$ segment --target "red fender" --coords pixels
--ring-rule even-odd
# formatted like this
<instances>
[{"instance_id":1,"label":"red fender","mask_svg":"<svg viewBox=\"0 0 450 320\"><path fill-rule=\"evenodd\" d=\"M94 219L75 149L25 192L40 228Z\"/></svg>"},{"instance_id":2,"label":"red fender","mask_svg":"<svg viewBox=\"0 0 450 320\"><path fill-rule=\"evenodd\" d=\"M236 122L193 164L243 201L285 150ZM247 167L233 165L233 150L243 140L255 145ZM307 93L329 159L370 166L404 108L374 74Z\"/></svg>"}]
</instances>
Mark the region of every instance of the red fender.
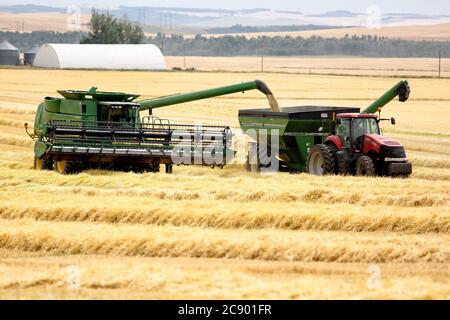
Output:
<instances>
[{"instance_id":1,"label":"red fender","mask_svg":"<svg viewBox=\"0 0 450 320\"><path fill-rule=\"evenodd\" d=\"M338 150L342 150L344 147L342 140L339 136L335 135L332 135L327 137L326 142L334 144Z\"/></svg>"}]
</instances>

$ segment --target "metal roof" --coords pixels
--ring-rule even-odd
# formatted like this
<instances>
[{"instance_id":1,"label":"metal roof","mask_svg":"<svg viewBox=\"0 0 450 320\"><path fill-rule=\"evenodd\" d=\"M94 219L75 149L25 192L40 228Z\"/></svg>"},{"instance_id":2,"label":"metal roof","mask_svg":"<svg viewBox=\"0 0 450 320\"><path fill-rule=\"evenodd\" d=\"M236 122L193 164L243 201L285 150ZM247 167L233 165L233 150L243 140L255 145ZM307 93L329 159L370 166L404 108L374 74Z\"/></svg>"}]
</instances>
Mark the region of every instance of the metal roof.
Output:
<instances>
[{"instance_id":1,"label":"metal roof","mask_svg":"<svg viewBox=\"0 0 450 320\"><path fill-rule=\"evenodd\" d=\"M25 54L36 54L38 51L40 47L38 46L36 46L32 48L26 51L25 50Z\"/></svg>"},{"instance_id":2,"label":"metal roof","mask_svg":"<svg viewBox=\"0 0 450 320\"><path fill-rule=\"evenodd\" d=\"M7 41L8 40L2 40L4 41L0 42L0 50L9 51L19 51L19 49L14 46Z\"/></svg>"}]
</instances>

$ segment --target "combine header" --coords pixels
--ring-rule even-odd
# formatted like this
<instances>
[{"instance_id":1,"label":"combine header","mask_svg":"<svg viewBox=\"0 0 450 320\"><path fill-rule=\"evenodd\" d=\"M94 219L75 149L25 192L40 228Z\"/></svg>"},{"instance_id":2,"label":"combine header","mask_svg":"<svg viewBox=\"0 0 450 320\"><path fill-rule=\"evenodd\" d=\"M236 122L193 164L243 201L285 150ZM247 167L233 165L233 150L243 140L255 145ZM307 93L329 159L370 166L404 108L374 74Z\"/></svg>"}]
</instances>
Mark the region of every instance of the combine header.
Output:
<instances>
[{"instance_id":1,"label":"combine header","mask_svg":"<svg viewBox=\"0 0 450 320\"><path fill-rule=\"evenodd\" d=\"M38 107L34 125L34 132L28 134L36 141L34 146L35 156L34 165L36 169L54 169L62 174L76 173L87 168L97 168L157 172L163 163L167 173L171 173L173 164L195 164L221 167L234 157L234 153L231 149L232 133L228 126L201 126L171 123L167 120L152 116L153 109L176 104L255 89L265 93L274 108L279 108L270 91L263 82L257 80L239 84L184 94L179 94L141 101L134 101L140 96L132 94L99 91L94 87L87 91L61 90L57 92L63 97L46 97ZM139 112L149 110L149 115L141 118Z\"/></svg>"}]
</instances>

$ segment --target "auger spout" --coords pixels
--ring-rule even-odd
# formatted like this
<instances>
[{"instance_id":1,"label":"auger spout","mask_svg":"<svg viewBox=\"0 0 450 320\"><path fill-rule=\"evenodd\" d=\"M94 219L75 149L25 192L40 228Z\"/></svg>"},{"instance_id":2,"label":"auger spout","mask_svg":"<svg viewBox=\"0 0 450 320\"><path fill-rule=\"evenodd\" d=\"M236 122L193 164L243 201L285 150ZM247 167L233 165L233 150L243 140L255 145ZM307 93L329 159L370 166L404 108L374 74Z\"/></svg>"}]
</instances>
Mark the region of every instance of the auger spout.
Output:
<instances>
[{"instance_id":1,"label":"auger spout","mask_svg":"<svg viewBox=\"0 0 450 320\"><path fill-rule=\"evenodd\" d=\"M408 82L405 80L403 80L389 90L383 95L375 101L369 106L360 113L373 114L377 112L396 97L399 96L399 101L404 102L408 100L410 92L410 88Z\"/></svg>"},{"instance_id":2,"label":"auger spout","mask_svg":"<svg viewBox=\"0 0 450 320\"><path fill-rule=\"evenodd\" d=\"M184 93L160 97L146 100L138 101L140 105L139 111L148 110L183 103L231 94L239 92L243 92L251 90L258 90L267 96L272 112L281 112L281 110L276 99L271 91L265 83L259 80L255 80L253 81L245 82L238 84L220 87L188 93Z\"/></svg>"}]
</instances>

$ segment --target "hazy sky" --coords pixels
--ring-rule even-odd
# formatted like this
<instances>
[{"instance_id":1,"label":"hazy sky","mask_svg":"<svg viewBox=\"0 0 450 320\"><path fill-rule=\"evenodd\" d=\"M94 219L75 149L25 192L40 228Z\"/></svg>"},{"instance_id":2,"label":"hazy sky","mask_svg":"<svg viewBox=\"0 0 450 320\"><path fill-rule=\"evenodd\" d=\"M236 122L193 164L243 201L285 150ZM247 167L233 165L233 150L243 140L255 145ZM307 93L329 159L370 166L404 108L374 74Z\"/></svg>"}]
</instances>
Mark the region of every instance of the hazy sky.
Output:
<instances>
[{"instance_id":1,"label":"hazy sky","mask_svg":"<svg viewBox=\"0 0 450 320\"><path fill-rule=\"evenodd\" d=\"M44 5L63 6L72 4L83 5L118 6L116 5L139 6L166 6L187 7L210 8L238 9L249 8L268 8L282 10L293 10L305 12L323 12L341 9L357 12L366 12L367 7L371 5L377 5L381 8L382 12L389 13L412 13L435 14L450 14L450 0L374 0L370 1L360 0L312 0L305 1L293 0L262 0L256 1L234 0L154 0L150 1L140 0L133 0L129 1L121 0L78 0L74 1L64 0L57 1L37 0L2 0L2 5L17 4L25 4L32 3Z\"/></svg>"}]
</instances>

